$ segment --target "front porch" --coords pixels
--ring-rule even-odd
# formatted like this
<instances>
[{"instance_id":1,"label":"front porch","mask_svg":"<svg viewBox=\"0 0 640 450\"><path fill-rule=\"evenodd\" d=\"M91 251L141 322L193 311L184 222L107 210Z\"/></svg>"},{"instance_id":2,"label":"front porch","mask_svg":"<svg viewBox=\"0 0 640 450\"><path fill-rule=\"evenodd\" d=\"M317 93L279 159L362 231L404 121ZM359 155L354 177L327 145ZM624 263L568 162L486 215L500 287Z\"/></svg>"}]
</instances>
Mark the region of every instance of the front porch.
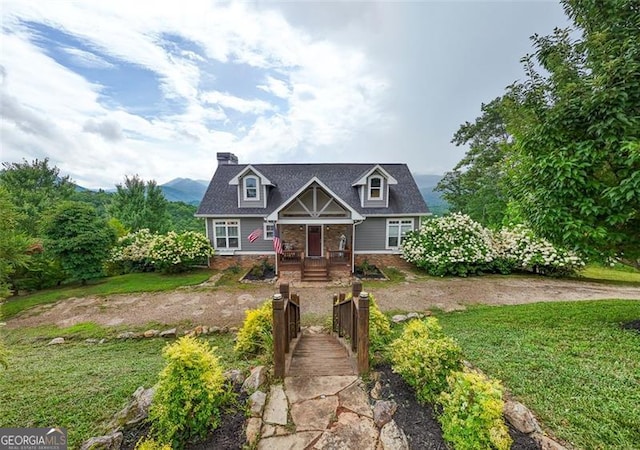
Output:
<instances>
[{"instance_id":1,"label":"front porch","mask_svg":"<svg viewBox=\"0 0 640 450\"><path fill-rule=\"evenodd\" d=\"M301 281L327 281L336 277L342 278L350 276L353 270L352 235L352 225L348 224L284 224L278 226L282 242L283 252L277 257L277 270L279 274L286 272L293 276L292 272L298 272Z\"/></svg>"}]
</instances>

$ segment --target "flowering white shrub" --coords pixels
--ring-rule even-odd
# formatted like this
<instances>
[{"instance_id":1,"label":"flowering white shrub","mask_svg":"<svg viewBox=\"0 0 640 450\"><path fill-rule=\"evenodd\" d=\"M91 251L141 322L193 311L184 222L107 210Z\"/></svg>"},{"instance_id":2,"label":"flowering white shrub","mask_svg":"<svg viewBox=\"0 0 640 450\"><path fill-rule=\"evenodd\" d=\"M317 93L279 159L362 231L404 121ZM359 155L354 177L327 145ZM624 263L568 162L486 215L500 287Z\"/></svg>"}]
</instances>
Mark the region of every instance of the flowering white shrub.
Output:
<instances>
[{"instance_id":1,"label":"flowering white shrub","mask_svg":"<svg viewBox=\"0 0 640 450\"><path fill-rule=\"evenodd\" d=\"M450 215L425 221L418 231L409 233L403 242L403 258L432 275L439 276L449 275L464 276L490 270L495 255L491 233L480 224L472 220L469 216L459 213L455 213Z\"/></svg>"},{"instance_id":2,"label":"flowering white shrub","mask_svg":"<svg viewBox=\"0 0 640 450\"><path fill-rule=\"evenodd\" d=\"M136 232L131 233L119 239L117 245L112 251L109 262L114 270L126 273L137 271L143 271L160 270L166 272L178 272L187 269L208 257L213 255L213 250L207 238L200 233L189 231L179 234L172 231L164 235L153 234L147 229L142 229Z\"/></svg>"},{"instance_id":3,"label":"flowering white shrub","mask_svg":"<svg viewBox=\"0 0 640 450\"><path fill-rule=\"evenodd\" d=\"M458 212L451 215L426 221L417 232L409 233L403 242L403 258L432 275L440 276L449 275L462 276L482 272L494 272L509 273L514 270L528 271L545 275L569 275L584 265L584 261L577 255L564 249L554 247L548 240L534 236L533 232L522 225L504 229L493 233L465 215Z\"/></svg>"},{"instance_id":4,"label":"flowering white shrub","mask_svg":"<svg viewBox=\"0 0 640 450\"><path fill-rule=\"evenodd\" d=\"M494 246L496 253L496 263L512 267L515 269L529 271L546 275L569 275L584 265L584 261L577 255L564 249L555 247L548 240L535 236L531 230L522 225L516 225L515 227L502 229L494 235Z\"/></svg>"}]
</instances>

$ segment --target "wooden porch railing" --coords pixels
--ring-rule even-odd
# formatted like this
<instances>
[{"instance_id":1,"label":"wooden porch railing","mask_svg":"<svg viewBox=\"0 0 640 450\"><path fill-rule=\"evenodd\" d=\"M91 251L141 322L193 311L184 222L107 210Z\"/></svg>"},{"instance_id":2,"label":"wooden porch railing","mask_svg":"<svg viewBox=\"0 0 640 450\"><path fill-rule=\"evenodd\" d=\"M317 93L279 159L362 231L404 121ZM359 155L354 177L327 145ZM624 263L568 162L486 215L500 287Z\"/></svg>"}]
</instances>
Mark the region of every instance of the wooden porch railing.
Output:
<instances>
[{"instance_id":1,"label":"wooden porch railing","mask_svg":"<svg viewBox=\"0 0 640 450\"><path fill-rule=\"evenodd\" d=\"M352 288L352 296L348 298L342 293L338 295L334 295L333 308L333 332L338 334L339 337L349 338L351 352L357 353L357 368L359 375L368 372L369 368L369 297L368 293L362 291L362 284L358 282L354 282Z\"/></svg>"},{"instance_id":2,"label":"wooden porch railing","mask_svg":"<svg viewBox=\"0 0 640 450\"><path fill-rule=\"evenodd\" d=\"M351 264L351 250L328 250L329 263L330 265L345 264Z\"/></svg>"},{"instance_id":3,"label":"wooden porch railing","mask_svg":"<svg viewBox=\"0 0 640 450\"><path fill-rule=\"evenodd\" d=\"M298 265L302 262L303 256L303 251L284 250L282 254L279 255L279 261L281 265L287 265L289 264L294 265Z\"/></svg>"},{"instance_id":4,"label":"wooden porch railing","mask_svg":"<svg viewBox=\"0 0 640 450\"><path fill-rule=\"evenodd\" d=\"M273 296L272 306L273 310L273 322L274 374L276 378L284 378L286 371L286 367L287 355L290 359L291 353L290 344L292 340L296 338L301 329L300 324L300 300L298 295L289 293L289 283L282 283L280 286L280 293Z\"/></svg>"}]
</instances>

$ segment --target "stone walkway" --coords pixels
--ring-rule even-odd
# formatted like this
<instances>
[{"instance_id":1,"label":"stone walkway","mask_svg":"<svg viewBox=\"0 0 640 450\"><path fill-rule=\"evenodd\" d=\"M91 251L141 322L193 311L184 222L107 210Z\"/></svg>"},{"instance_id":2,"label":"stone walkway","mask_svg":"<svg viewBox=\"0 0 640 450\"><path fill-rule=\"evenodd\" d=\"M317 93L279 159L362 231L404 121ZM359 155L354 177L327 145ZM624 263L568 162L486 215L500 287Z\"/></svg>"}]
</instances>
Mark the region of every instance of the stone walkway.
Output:
<instances>
[{"instance_id":1,"label":"stone walkway","mask_svg":"<svg viewBox=\"0 0 640 450\"><path fill-rule=\"evenodd\" d=\"M356 376L321 376L317 377L286 377L283 385L272 385L268 396L258 390L250 399L252 415L247 424L247 437L250 445L257 443L257 450L314 449L344 449L373 450L408 449L407 439L392 418L395 407L394 402L378 401L372 408L369 396L361 379Z\"/></svg>"}]
</instances>

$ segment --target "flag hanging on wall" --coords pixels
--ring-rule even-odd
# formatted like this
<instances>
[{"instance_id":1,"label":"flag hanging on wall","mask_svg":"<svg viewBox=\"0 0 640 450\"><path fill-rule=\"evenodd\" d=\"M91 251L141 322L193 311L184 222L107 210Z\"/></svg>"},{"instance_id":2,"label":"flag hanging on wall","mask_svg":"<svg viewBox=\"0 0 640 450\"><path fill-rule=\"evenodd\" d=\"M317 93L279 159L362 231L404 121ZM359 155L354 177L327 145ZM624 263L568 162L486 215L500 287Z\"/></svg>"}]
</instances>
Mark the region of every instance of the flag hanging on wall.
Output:
<instances>
[{"instance_id":1,"label":"flag hanging on wall","mask_svg":"<svg viewBox=\"0 0 640 450\"><path fill-rule=\"evenodd\" d=\"M277 226L274 226L273 245L274 251L278 254L282 254L283 252L282 243L279 234Z\"/></svg>"},{"instance_id":2,"label":"flag hanging on wall","mask_svg":"<svg viewBox=\"0 0 640 450\"><path fill-rule=\"evenodd\" d=\"M248 236L248 240L253 243L256 240L260 237L261 237L263 232L261 228L258 228L251 232Z\"/></svg>"}]
</instances>

